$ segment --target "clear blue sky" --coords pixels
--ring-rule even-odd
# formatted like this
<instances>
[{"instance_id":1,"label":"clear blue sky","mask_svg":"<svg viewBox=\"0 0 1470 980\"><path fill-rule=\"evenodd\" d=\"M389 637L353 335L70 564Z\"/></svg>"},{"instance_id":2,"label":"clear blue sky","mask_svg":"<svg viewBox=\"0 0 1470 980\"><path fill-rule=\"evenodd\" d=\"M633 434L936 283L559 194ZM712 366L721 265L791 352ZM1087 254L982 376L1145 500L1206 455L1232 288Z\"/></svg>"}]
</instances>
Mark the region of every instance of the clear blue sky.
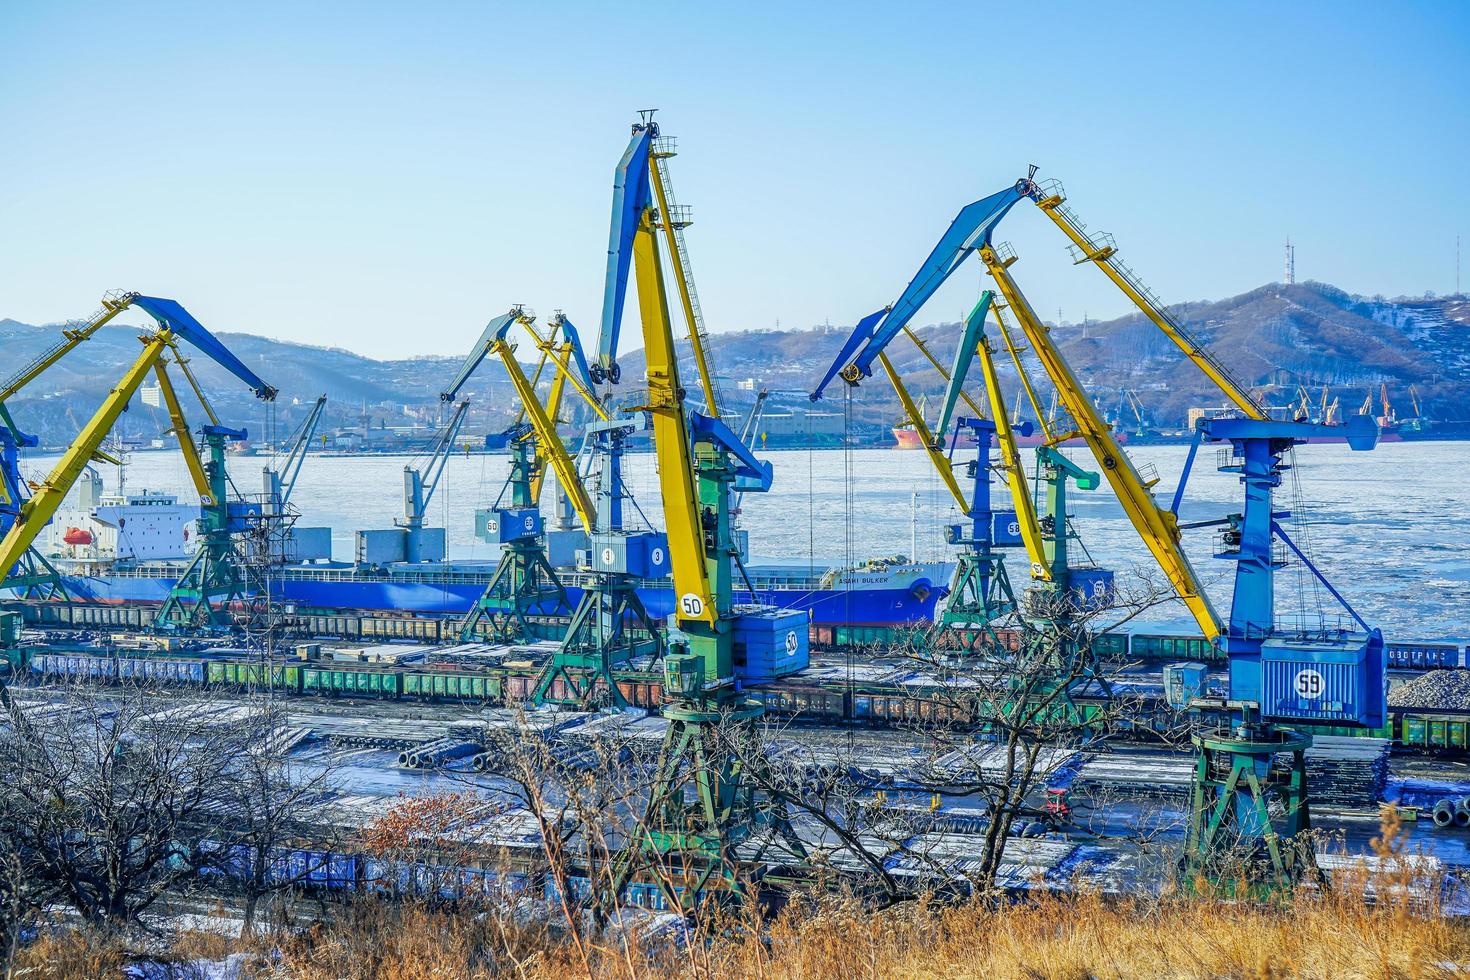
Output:
<instances>
[{"instance_id":1,"label":"clear blue sky","mask_svg":"<svg viewBox=\"0 0 1470 980\"><path fill-rule=\"evenodd\" d=\"M1453 290L1455 234L1470 236L1470 3L983 4L415 3L76 3L11 0L0 6L0 314L36 323L88 314L106 289L129 288L179 298L208 325L392 356L463 352L489 317L518 301L546 314L561 306L590 338L598 319L612 170L638 108L658 107L666 133L680 137L675 186L697 218L688 236L707 319L715 330L850 321L895 297L959 206L1011 183L1032 162L1063 181L1084 220L1116 235L1125 257L1168 301L1219 297L1281 278L1284 237L1298 244L1298 274L1369 294ZM1005 234L1023 255L1016 276L1048 316L1116 316L1125 306L1093 269L1070 269L1056 231L1030 208L1008 219ZM973 269L921 314L922 323L956 317L979 285Z\"/></svg>"}]
</instances>

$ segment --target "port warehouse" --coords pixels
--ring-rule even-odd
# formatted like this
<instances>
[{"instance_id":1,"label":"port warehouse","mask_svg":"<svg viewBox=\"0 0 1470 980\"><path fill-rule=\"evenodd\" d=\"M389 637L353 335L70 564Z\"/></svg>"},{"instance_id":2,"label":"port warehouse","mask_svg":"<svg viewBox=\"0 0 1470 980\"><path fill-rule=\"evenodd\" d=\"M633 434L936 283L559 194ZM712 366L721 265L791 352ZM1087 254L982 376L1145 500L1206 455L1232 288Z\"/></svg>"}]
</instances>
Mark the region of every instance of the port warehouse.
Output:
<instances>
[{"instance_id":1,"label":"port warehouse","mask_svg":"<svg viewBox=\"0 0 1470 980\"><path fill-rule=\"evenodd\" d=\"M517 645L440 645L437 631L411 635L431 646L381 642L344 656L414 662L377 663L339 659L279 659L267 664L260 656L237 651L129 650L124 646L107 650L52 641L42 646L13 646L6 654L13 673L44 680L198 686L237 691L268 690L295 696L445 702L481 705L521 703L530 700L552 641ZM798 722L884 726L919 723L984 724L974 705L954 696L940 678L895 658L872 657L856 665L845 659L815 660L801 672L782 677L754 677L745 692L773 714ZM1470 710L1393 707L1381 728L1363 729L1323 725L1304 726L1312 734L1387 738L1404 748L1465 752L1470 749ZM1182 716L1171 708L1156 674L1124 675L1132 708L1122 730L1105 694L1083 690L1071 696L1071 709L1084 724L1105 717L1115 734L1149 737L1178 731ZM1208 661L1213 648L1199 635L1101 633L1095 640L1101 658L1115 662ZM1400 672L1466 666L1466 648L1454 643L1390 643L1391 660ZM663 676L652 664L646 669L619 669L616 675L619 692L631 706L657 711L664 703ZM414 625L419 630L445 623L444 642L451 643L450 620L338 616L330 618L359 627L342 633L352 641L402 635L376 631L389 623ZM830 643L814 642L815 648L841 653L842 628L816 627ZM875 630L865 628L851 645L883 642ZM482 662L471 669L453 663L466 656ZM554 698L569 695L559 679L551 688ZM1014 631L996 631L1002 643L1015 641ZM31 606L55 615L69 606ZM319 658L322 643L301 646ZM123 612L127 607L103 607L106 612Z\"/></svg>"}]
</instances>

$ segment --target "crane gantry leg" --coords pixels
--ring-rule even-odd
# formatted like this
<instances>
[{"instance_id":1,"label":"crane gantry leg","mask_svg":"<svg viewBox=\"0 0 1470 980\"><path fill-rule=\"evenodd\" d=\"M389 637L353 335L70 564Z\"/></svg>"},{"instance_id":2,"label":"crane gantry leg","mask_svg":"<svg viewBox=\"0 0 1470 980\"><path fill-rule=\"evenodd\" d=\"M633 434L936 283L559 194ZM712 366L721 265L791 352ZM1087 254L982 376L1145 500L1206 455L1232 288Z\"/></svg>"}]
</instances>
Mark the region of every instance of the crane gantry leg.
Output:
<instances>
[{"instance_id":1,"label":"crane gantry leg","mask_svg":"<svg viewBox=\"0 0 1470 980\"><path fill-rule=\"evenodd\" d=\"M507 483L511 492L511 507L492 511L490 529L502 543L502 555L490 582L475 603L460 628L460 641L468 642L487 635L500 642L520 642L536 635L535 617L565 615L573 610L568 593L547 557L542 538L543 522L535 503L534 486L540 467L537 447L528 427L510 434L511 468Z\"/></svg>"}]
</instances>

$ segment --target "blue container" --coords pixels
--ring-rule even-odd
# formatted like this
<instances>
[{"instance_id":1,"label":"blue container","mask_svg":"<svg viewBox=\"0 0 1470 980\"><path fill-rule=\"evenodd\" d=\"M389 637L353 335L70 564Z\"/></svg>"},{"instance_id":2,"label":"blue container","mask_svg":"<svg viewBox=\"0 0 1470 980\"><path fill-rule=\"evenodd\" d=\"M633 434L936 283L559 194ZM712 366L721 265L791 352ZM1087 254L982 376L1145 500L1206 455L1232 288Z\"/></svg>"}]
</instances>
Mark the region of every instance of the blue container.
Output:
<instances>
[{"instance_id":1,"label":"blue container","mask_svg":"<svg viewBox=\"0 0 1470 980\"><path fill-rule=\"evenodd\" d=\"M587 564L596 571L632 575L639 578L660 578L669 574L671 569L666 534L648 531L633 532L614 532L593 534L588 543Z\"/></svg>"},{"instance_id":2,"label":"blue container","mask_svg":"<svg viewBox=\"0 0 1470 980\"><path fill-rule=\"evenodd\" d=\"M1092 568L1074 568L1069 571L1071 592L1075 593L1074 600L1081 609L1105 608L1113 603L1115 599L1114 571L1108 569Z\"/></svg>"},{"instance_id":3,"label":"blue container","mask_svg":"<svg viewBox=\"0 0 1470 980\"><path fill-rule=\"evenodd\" d=\"M998 547L1017 547L1023 544L1019 521L1014 511L997 511L992 513L992 536L993 544Z\"/></svg>"},{"instance_id":4,"label":"blue container","mask_svg":"<svg viewBox=\"0 0 1470 980\"><path fill-rule=\"evenodd\" d=\"M1272 638L1261 644L1262 692L1261 714L1270 719L1316 721L1374 728L1383 726L1386 707L1386 657L1381 635L1376 631L1370 634L1352 633L1330 638Z\"/></svg>"},{"instance_id":5,"label":"blue container","mask_svg":"<svg viewBox=\"0 0 1470 980\"><path fill-rule=\"evenodd\" d=\"M809 614L804 610L790 610L773 607L762 607L743 613L735 618L733 631L735 676L744 682L759 683L774 680L805 669L809 663Z\"/></svg>"},{"instance_id":6,"label":"blue container","mask_svg":"<svg viewBox=\"0 0 1470 980\"><path fill-rule=\"evenodd\" d=\"M539 536L542 532L543 522L541 513L536 508L509 508L495 510L486 529L496 542L504 544Z\"/></svg>"}]
</instances>

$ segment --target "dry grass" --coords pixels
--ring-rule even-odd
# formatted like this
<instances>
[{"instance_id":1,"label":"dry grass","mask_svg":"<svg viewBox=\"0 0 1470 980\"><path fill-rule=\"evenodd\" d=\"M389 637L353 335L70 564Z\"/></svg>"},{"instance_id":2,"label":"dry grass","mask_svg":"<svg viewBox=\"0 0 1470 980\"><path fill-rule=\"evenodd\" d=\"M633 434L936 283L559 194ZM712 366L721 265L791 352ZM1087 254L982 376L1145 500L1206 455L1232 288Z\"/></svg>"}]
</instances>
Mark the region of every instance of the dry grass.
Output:
<instances>
[{"instance_id":1,"label":"dry grass","mask_svg":"<svg viewBox=\"0 0 1470 980\"><path fill-rule=\"evenodd\" d=\"M1175 895L1159 899L1110 899L1093 892L1040 893L1023 902L914 903L875 913L853 900L823 896L793 903L771 922L737 920L712 923L688 944L612 939L602 944L577 944L542 927L516 928L494 914L448 914L410 905L369 902L349 910L334 923L287 937L256 937L246 947L208 936L183 937L171 951L179 960L251 950L258 964L246 976L274 980L441 980L514 976L529 980L612 977L634 980L695 977L789 978L926 977L1045 980L1156 978L1470 978L1470 923L1447 917L1437 898L1441 883L1399 850L1396 814L1389 810L1375 848L1380 866L1371 872L1338 873L1331 891L1299 893L1293 901L1267 904ZM22 951L15 975L43 980L118 976L130 953L120 944L79 932L47 937Z\"/></svg>"},{"instance_id":2,"label":"dry grass","mask_svg":"<svg viewBox=\"0 0 1470 980\"><path fill-rule=\"evenodd\" d=\"M1272 906L1183 899L1158 903L1107 900L1095 894L1043 896L1023 904L942 906L925 902L874 914L851 902L830 899L803 905L770 922L764 942L738 929L721 938L682 949L593 948L590 962L582 962L572 944L495 928L483 919L373 904L338 925L298 935L278 944L279 957L262 957L254 975L262 978L422 980L504 976L556 979L578 977L758 977L781 978L886 977L1025 978L1067 980L1090 978L1403 978L1467 976L1447 964L1470 963L1470 926L1436 914L1419 914L1401 904L1370 904L1358 893ZM24 951L16 975L40 978L116 977L129 956L119 946L75 933L43 940ZM207 952L220 957L228 950L212 946Z\"/></svg>"}]
</instances>

